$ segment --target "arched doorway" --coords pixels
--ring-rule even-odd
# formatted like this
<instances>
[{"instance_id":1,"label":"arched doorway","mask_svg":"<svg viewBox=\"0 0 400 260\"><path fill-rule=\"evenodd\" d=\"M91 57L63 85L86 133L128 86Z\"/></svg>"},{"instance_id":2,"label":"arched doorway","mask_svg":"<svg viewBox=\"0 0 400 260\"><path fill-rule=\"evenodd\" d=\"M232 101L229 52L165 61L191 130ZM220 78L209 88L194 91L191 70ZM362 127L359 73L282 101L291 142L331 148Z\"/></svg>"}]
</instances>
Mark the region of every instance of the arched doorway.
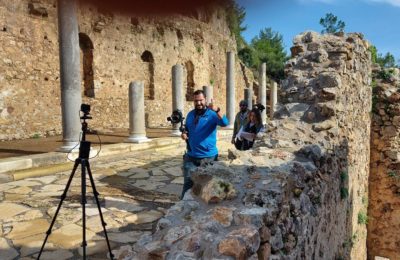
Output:
<instances>
[{"instance_id":1,"label":"arched doorway","mask_svg":"<svg viewBox=\"0 0 400 260\"><path fill-rule=\"evenodd\" d=\"M142 53L141 58L144 63L145 63L147 68L145 72L145 88L144 92L145 99L152 100L154 100L155 96L154 85L154 59L152 53L147 50Z\"/></svg>"},{"instance_id":2,"label":"arched doorway","mask_svg":"<svg viewBox=\"0 0 400 260\"><path fill-rule=\"evenodd\" d=\"M185 67L187 74L187 80L186 97L186 101L193 101L193 94L195 90L194 73L194 67L193 63L189 60L190 61L185 62Z\"/></svg>"},{"instance_id":3,"label":"arched doorway","mask_svg":"<svg viewBox=\"0 0 400 260\"><path fill-rule=\"evenodd\" d=\"M88 35L83 33L79 33L79 42L80 48L82 52L82 57L81 61L82 65L83 89L84 96L92 98L96 97L95 96L94 82L93 63L93 51L94 47L92 42Z\"/></svg>"}]
</instances>

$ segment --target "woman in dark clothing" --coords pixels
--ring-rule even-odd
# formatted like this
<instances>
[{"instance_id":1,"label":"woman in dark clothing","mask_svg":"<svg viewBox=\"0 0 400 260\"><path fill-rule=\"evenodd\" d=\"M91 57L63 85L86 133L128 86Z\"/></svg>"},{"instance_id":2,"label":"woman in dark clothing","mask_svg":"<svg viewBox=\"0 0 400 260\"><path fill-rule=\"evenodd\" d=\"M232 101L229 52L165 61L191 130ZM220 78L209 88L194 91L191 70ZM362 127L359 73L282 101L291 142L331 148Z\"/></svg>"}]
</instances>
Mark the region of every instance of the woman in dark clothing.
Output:
<instances>
[{"instance_id":1,"label":"woman in dark clothing","mask_svg":"<svg viewBox=\"0 0 400 260\"><path fill-rule=\"evenodd\" d=\"M261 115L260 110L256 109L250 110L248 122L246 125L242 126L235 138L235 147L239 150L247 150L251 148L257 135L263 128L263 124Z\"/></svg>"}]
</instances>

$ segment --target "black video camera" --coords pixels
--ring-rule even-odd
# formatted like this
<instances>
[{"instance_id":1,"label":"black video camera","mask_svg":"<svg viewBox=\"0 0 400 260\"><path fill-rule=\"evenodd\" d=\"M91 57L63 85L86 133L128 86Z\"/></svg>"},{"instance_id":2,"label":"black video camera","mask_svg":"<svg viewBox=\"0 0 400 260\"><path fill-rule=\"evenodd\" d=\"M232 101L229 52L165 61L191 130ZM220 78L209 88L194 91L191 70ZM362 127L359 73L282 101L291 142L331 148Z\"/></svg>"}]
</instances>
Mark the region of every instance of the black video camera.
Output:
<instances>
[{"instance_id":1,"label":"black video camera","mask_svg":"<svg viewBox=\"0 0 400 260\"><path fill-rule=\"evenodd\" d=\"M185 117L183 117L182 111L181 111L178 109L173 111L170 117L167 117L167 120L171 122L173 124L180 124L179 129L180 132L183 133L185 132L188 136L188 132L187 132L184 124L183 123ZM187 147L186 145L187 152L191 150L190 147L188 140L186 140Z\"/></svg>"},{"instance_id":2,"label":"black video camera","mask_svg":"<svg viewBox=\"0 0 400 260\"><path fill-rule=\"evenodd\" d=\"M167 117L167 120L171 122L173 124L175 124L182 123L184 119L182 112L178 109L174 111L173 111L170 117Z\"/></svg>"},{"instance_id":3,"label":"black video camera","mask_svg":"<svg viewBox=\"0 0 400 260\"><path fill-rule=\"evenodd\" d=\"M93 118L89 115L90 111L90 105L86 104L81 104L81 110L80 110L83 114L83 116L79 117L84 120L88 119L92 119Z\"/></svg>"},{"instance_id":4,"label":"black video camera","mask_svg":"<svg viewBox=\"0 0 400 260\"><path fill-rule=\"evenodd\" d=\"M265 110L265 106L260 103L256 103L258 104L253 105L253 109L255 109L259 110L260 114L261 113Z\"/></svg>"}]
</instances>

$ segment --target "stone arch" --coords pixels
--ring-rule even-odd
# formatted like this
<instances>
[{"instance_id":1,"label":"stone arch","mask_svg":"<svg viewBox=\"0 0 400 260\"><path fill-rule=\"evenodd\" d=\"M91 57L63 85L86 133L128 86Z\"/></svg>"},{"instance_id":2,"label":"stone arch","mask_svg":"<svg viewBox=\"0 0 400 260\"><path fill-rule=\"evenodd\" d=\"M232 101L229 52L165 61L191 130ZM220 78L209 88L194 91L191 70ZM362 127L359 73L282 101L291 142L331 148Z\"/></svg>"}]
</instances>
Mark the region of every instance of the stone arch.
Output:
<instances>
[{"instance_id":1,"label":"stone arch","mask_svg":"<svg viewBox=\"0 0 400 260\"><path fill-rule=\"evenodd\" d=\"M186 97L186 101L193 101L193 94L195 90L194 73L194 67L193 63L189 60L190 61L185 62L185 67L187 76L187 80Z\"/></svg>"},{"instance_id":2,"label":"stone arch","mask_svg":"<svg viewBox=\"0 0 400 260\"><path fill-rule=\"evenodd\" d=\"M83 91L84 96L94 98L95 96L94 82L93 63L93 50L94 48L93 43L88 35L84 33L79 33L79 42L80 48L82 52L81 60L82 65Z\"/></svg>"},{"instance_id":3,"label":"stone arch","mask_svg":"<svg viewBox=\"0 0 400 260\"><path fill-rule=\"evenodd\" d=\"M145 78L144 85L145 89L144 91L145 99L150 100L154 100L155 96L154 85L154 60L153 56L151 52L147 50L146 50L142 53L141 57L142 61L145 63L145 72L144 70Z\"/></svg>"}]
</instances>

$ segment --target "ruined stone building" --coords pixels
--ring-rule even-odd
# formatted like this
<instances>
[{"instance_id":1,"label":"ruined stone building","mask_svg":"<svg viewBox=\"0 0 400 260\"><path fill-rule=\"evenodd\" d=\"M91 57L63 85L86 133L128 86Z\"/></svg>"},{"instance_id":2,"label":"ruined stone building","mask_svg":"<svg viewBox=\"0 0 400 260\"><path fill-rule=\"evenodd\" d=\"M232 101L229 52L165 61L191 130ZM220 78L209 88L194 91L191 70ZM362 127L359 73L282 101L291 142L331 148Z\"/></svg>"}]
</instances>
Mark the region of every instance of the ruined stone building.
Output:
<instances>
[{"instance_id":1,"label":"ruined stone building","mask_svg":"<svg viewBox=\"0 0 400 260\"><path fill-rule=\"evenodd\" d=\"M183 64L185 72L185 112L192 107L191 97L194 90L201 89L203 85L213 85L215 102L225 111L226 51L235 51L236 43L228 27L224 8L219 8L213 11L201 10L190 16L179 15L155 18L122 15L99 11L96 7L79 6L78 13L82 101L91 105L93 118L91 128L101 131L111 131L116 128L125 128L129 127L128 112L128 86L131 81L143 81L145 86L146 127L163 127L169 125L166 119L172 112L172 98L171 67L176 64ZM20 139L38 136L61 134L61 122L58 36L57 27L57 0L16 0L18 1L0 1L0 58L0 140ZM243 98L243 89L252 85L253 76L236 60L236 100Z\"/></svg>"},{"instance_id":2,"label":"ruined stone building","mask_svg":"<svg viewBox=\"0 0 400 260\"><path fill-rule=\"evenodd\" d=\"M172 207L158 223L156 234L142 238L131 247L118 249L128 259L144 259L149 256L172 259L373 259L378 255L393 259L400 259L400 196L400 160L399 149L400 115L398 81L380 82L372 89L372 68L368 42L359 34L320 35L313 32L306 32L296 37L285 69L287 77L281 84L279 91L280 103L265 138L255 144L254 150L243 152L231 151L228 161L201 168L193 175L196 185L190 195ZM171 68L178 63L184 66L185 112L192 108L191 93L205 85L214 85L214 101L226 111L226 52L237 51L222 8L209 12L204 10L190 16L177 15L158 19L102 12L93 7L80 6L78 18L81 68L81 92L84 102L92 105L92 128L102 131L128 127L128 87L130 82L136 80L144 82L146 127L165 127L169 124L166 119L172 111L172 91ZM0 2L0 140L29 138L36 133L43 136L61 134L59 62L56 0L16 0ZM244 89L253 88L254 78L236 58L235 67L236 101L243 98Z\"/></svg>"}]
</instances>

